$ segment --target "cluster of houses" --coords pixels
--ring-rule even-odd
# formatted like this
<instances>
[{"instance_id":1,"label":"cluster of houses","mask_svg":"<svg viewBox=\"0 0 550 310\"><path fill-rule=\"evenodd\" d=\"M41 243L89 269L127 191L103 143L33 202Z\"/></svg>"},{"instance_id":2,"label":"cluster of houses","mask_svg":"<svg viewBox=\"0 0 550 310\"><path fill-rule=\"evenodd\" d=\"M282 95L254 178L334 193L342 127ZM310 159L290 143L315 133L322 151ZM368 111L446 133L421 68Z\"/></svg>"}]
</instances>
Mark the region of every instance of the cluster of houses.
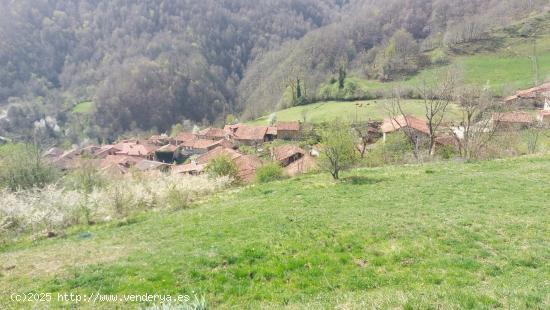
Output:
<instances>
[{"instance_id":1,"label":"cluster of houses","mask_svg":"<svg viewBox=\"0 0 550 310\"><path fill-rule=\"evenodd\" d=\"M265 143L278 139L291 141L301 139L303 128L299 121L293 122L280 122L273 126L257 126L242 124L227 125L223 128L210 127L193 133L183 132L173 137L164 134L152 136L144 140L133 139L120 141L113 145L93 146L65 151L58 148L52 148L45 153L44 157L61 169L66 170L79 167L85 157L87 163L91 163L101 170L112 173L125 174L131 169L142 171L158 170L190 175L202 174L211 160L223 155L231 159L238 169L239 177L244 181L250 181L254 179L257 169L264 164L264 159L257 156L243 153L241 146L248 146L256 150ZM523 107L528 101L540 110L536 113L517 111L492 114L492 125L504 129L519 129L528 127L535 123L550 125L550 82L534 88L520 91L504 100L508 103L520 103ZM385 141L386 135L405 129L415 134L418 140L427 139L431 133L427 121L407 114L386 119L382 122L370 122L368 132L367 145L358 146L359 151L373 144L381 138ZM314 157L320 155L317 147L308 152L292 143L286 143L269 149L270 160L279 163L285 170L288 175L295 175L315 168ZM446 133L437 136L435 140L436 146L457 146L461 127L448 125L454 134Z\"/></svg>"},{"instance_id":2,"label":"cluster of houses","mask_svg":"<svg viewBox=\"0 0 550 310\"><path fill-rule=\"evenodd\" d=\"M487 130L496 129L503 131L510 130L518 130L528 128L534 125L550 126L550 82L529 89L518 91L515 95L505 98L506 106L525 107L529 107L532 111L514 111L493 113L490 122L487 124L493 128L486 128ZM385 141L386 135L406 128L416 136L418 140L426 139L430 134L429 127L426 121L409 115L399 116L392 118L385 119L380 128ZM441 134L435 138L436 146L457 146L457 138L462 140L464 128L460 125L454 126L448 123L449 131L454 134ZM534 114L532 108L535 108Z\"/></svg>"},{"instance_id":3,"label":"cluster of houses","mask_svg":"<svg viewBox=\"0 0 550 310\"><path fill-rule=\"evenodd\" d=\"M156 170L181 174L196 175L203 173L208 163L219 156L227 156L237 166L240 179L246 182L254 179L257 168L263 165L264 161L256 155L244 154L238 150L240 146L246 145L256 148L267 142L277 139L288 140L296 140L301 137L302 127L299 122L280 122L273 126L255 126L242 124L226 125L223 129L210 127L194 133L184 132L172 137L165 134L152 136L144 140L132 139L119 141L115 144L99 146L90 146L67 151L57 148L50 149L43 156L60 169L65 170L75 169L81 166L83 162L90 163L102 171L110 173L125 174L134 169L141 171L152 171ZM305 172L313 168L315 164L311 154L296 145L288 143L278 147L273 147L270 151L271 159L279 163L289 175L293 175Z\"/></svg>"}]
</instances>

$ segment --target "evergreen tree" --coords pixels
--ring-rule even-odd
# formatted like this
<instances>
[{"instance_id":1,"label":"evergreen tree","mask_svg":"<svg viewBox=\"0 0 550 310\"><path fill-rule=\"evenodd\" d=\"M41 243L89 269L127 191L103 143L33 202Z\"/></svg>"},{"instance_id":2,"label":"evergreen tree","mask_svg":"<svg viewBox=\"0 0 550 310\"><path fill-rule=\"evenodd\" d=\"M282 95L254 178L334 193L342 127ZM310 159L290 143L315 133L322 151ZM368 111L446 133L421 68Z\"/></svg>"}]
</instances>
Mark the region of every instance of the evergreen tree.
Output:
<instances>
[{"instance_id":1,"label":"evergreen tree","mask_svg":"<svg viewBox=\"0 0 550 310\"><path fill-rule=\"evenodd\" d=\"M339 89L343 89L344 88L344 84L346 76L346 71L344 67L342 65L339 69L338 85Z\"/></svg>"}]
</instances>

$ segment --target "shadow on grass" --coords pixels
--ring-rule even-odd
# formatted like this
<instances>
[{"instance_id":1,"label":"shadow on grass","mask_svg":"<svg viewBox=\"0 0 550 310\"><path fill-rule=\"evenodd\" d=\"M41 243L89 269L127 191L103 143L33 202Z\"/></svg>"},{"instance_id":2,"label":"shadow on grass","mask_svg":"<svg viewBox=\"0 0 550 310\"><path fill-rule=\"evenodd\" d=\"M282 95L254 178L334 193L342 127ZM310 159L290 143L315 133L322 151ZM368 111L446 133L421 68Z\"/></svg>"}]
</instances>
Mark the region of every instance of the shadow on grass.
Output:
<instances>
[{"instance_id":1,"label":"shadow on grass","mask_svg":"<svg viewBox=\"0 0 550 310\"><path fill-rule=\"evenodd\" d=\"M374 178L362 176L349 176L351 177L342 178L342 182L345 183L353 185L367 185L379 183L385 180L381 178Z\"/></svg>"}]
</instances>

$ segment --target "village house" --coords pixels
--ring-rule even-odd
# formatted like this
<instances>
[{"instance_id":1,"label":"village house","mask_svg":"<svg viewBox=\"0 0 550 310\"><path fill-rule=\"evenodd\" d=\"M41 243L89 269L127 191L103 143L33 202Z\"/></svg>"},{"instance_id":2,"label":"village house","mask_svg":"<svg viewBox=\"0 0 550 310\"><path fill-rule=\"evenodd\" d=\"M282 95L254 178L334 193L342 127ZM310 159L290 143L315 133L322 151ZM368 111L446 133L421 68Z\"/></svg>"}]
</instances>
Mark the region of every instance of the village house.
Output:
<instances>
[{"instance_id":1,"label":"village house","mask_svg":"<svg viewBox=\"0 0 550 310\"><path fill-rule=\"evenodd\" d=\"M246 183L250 183L254 181L256 176L256 170L263 165L262 161L259 157L252 155L243 155L234 159L233 161L237 167L238 172L238 176L241 181Z\"/></svg>"},{"instance_id":2,"label":"village house","mask_svg":"<svg viewBox=\"0 0 550 310\"><path fill-rule=\"evenodd\" d=\"M268 126L251 126L241 125L234 130L233 138L236 143L242 145L257 146L269 140L267 136L266 137Z\"/></svg>"},{"instance_id":3,"label":"village house","mask_svg":"<svg viewBox=\"0 0 550 310\"><path fill-rule=\"evenodd\" d=\"M225 125L223 129L223 130L231 136L235 134L235 133L239 127L244 126L243 124L232 124L228 125Z\"/></svg>"},{"instance_id":4,"label":"village house","mask_svg":"<svg viewBox=\"0 0 550 310\"><path fill-rule=\"evenodd\" d=\"M195 134L187 132L182 132L178 134L177 134L174 140L175 140L174 143L176 145L182 144L180 143L191 141L197 139L197 138L195 135Z\"/></svg>"},{"instance_id":5,"label":"village house","mask_svg":"<svg viewBox=\"0 0 550 310\"><path fill-rule=\"evenodd\" d=\"M224 139L229 136L229 133L224 130L224 129L212 127L211 127L204 129L196 133L196 137L199 139L218 140Z\"/></svg>"},{"instance_id":6,"label":"village house","mask_svg":"<svg viewBox=\"0 0 550 310\"><path fill-rule=\"evenodd\" d=\"M166 172L170 170L170 165L162 162L147 160L142 160L135 164L135 168L140 171L159 171Z\"/></svg>"},{"instance_id":7,"label":"village house","mask_svg":"<svg viewBox=\"0 0 550 310\"><path fill-rule=\"evenodd\" d=\"M100 149L95 152L95 157L100 158L105 158L110 155L116 155L116 153L121 151L122 150L113 145L105 145L101 147L100 148Z\"/></svg>"},{"instance_id":8,"label":"village house","mask_svg":"<svg viewBox=\"0 0 550 310\"><path fill-rule=\"evenodd\" d=\"M96 157L96 153L102 149L98 146L92 145L93 146L88 146L81 149L80 150L79 155L82 156L92 157Z\"/></svg>"},{"instance_id":9,"label":"village house","mask_svg":"<svg viewBox=\"0 0 550 310\"><path fill-rule=\"evenodd\" d=\"M126 174L130 168L136 165L141 159L134 157L122 155L108 155L102 159L99 166L101 171L109 173L122 174Z\"/></svg>"},{"instance_id":10,"label":"village house","mask_svg":"<svg viewBox=\"0 0 550 310\"><path fill-rule=\"evenodd\" d=\"M156 146L143 144L139 141L129 141L120 143L115 145L116 148L120 149L120 151L116 152L116 155L123 155L143 158L149 160L153 160L155 156L155 152L157 148Z\"/></svg>"},{"instance_id":11,"label":"village house","mask_svg":"<svg viewBox=\"0 0 550 310\"><path fill-rule=\"evenodd\" d=\"M80 149L76 148L73 149L68 151L66 151L60 156L54 159L53 158L52 164L56 167L61 170L67 170L75 168L77 165L77 160L81 153L80 154Z\"/></svg>"},{"instance_id":12,"label":"village house","mask_svg":"<svg viewBox=\"0 0 550 310\"><path fill-rule=\"evenodd\" d=\"M206 165L197 164L196 162L192 162L187 164L174 166L172 168L172 172L177 174L192 175L199 175L204 172L205 166Z\"/></svg>"},{"instance_id":13,"label":"village house","mask_svg":"<svg viewBox=\"0 0 550 310\"><path fill-rule=\"evenodd\" d=\"M278 122L276 126L276 135L278 139L289 140L296 140L300 138L301 136L301 126L300 122L296 121L291 121L293 122Z\"/></svg>"},{"instance_id":14,"label":"village house","mask_svg":"<svg viewBox=\"0 0 550 310\"><path fill-rule=\"evenodd\" d=\"M154 145L159 146L163 146L170 143L174 143L174 139L170 137L166 134L162 134L160 135L155 135L151 136L148 140L148 143Z\"/></svg>"},{"instance_id":15,"label":"village house","mask_svg":"<svg viewBox=\"0 0 550 310\"><path fill-rule=\"evenodd\" d=\"M523 129L529 127L534 121L533 115L527 112L515 111L513 112L493 113L492 118L492 122L493 126L495 126L500 130L514 130Z\"/></svg>"},{"instance_id":16,"label":"village house","mask_svg":"<svg viewBox=\"0 0 550 310\"><path fill-rule=\"evenodd\" d=\"M272 148L271 153L272 160L277 162L284 167L285 167L296 161L300 159L306 155L306 151L299 147L295 145L288 144L281 146Z\"/></svg>"},{"instance_id":17,"label":"village house","mask_svg":"<svg viewBox=\"0 0 550 310\"><path fill-rule=\"evenodd\" d=\"M266 140L268 141L272 141L278 138L278 131L276 126L269 126L267 127L266 136Z\"/></svg>"},{"instance_id":18,"label":"village house","mask_svg":"<svg viewBox=\"0 0 550 310\"><path fill-rule=\"evenodd\" d=\"M426 140L430 134L429 127L425 121L409 115L405 116L400 115L394 118L389 118L385 119L380 128L382 132L383 136L383 141L386 141L386 135L390 133L396 132L402 130L409 130L413 134L416 141Z\"/></svg>"},{"instance_id":19,"label":"village house","mask_svg":"<svg viewBox=\"0 0 550 310\"><path fill-rule=\"evenodd\" d=\"M172 163L177 160L181 157L178 151L179 147L173 144L166 144L155 151L155 156L158 161L166 163Z\"/></svg>"},{"instance_id":20,"label":"village house","mask_svg":"<svg viewBox=\"0 0 550 310\"><path fill-rule=\"evenodd\" d=\"M211 150L206 153L199 156L195 161L199 164L206 164L212 160L220 156L226 156L230 159L233 160L243 155L237 151L230 148L228 148L221 146L217 146L217 147Z\"/></svg>"},{"instance_id":21,"label":"village house","mask_svg":"<svg viewBox=\"0 0 550 310\"><path fill-rule=\"evenodd\" d=\"M181 149L181 153L184 158L187 158L194 155L198 155L203 154L219 146L222 141L216 141L201 139L197 139L186 141L178 145Z\"/></svg>"},{"instance_id":22,"label":"village house","mask_svg":"<svg viewBox=\"0 0 550 310\"><path fill-rule=\"evenodd\" d=\"M505 98L505 102L510 104L523 105L523 106L528 105L533 105L531 106L542 108L542 107L548 99L545 95L546 93L550 92L550 82L548 82L538 86L516 92L514 95Z\"/></svg>"}]
</instances>

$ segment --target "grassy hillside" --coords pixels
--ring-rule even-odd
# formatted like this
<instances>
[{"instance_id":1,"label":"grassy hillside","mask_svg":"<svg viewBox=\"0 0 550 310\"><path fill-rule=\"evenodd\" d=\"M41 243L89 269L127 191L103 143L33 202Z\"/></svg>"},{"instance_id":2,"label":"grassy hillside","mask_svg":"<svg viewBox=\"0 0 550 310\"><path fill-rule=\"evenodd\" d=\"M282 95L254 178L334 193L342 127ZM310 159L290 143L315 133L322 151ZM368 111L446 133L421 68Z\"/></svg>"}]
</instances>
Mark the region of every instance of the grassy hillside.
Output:
<instances>
[{"instance_id":1,"label":"grassy hillside","mask_svg":"<svg viewBox=\"0 0 550 310\"><path fill-rule=\"evenodd\" d=\"M381 120L388 117L388 100L382 99L380 100L356 101L333 101L323 102L302 106L294 107L276 112L278 121L303 120L305 112L307 122L316 123L327 121L338 118L348 121L353 121L357 118L358 121L377 120ZM404 100L403 107L405 112L420 117L424 117L425 112L423 102L419 100ZM460 116L457 105L450 105L448 112L448 120L456 119ZM270 116L264 116L249 123L254 124L267 124Z\"/></svg>"},{"instance_id":2,"label":"grassy hillside","mask_svg":"<svg viewBox=\"0 0 550 310\"><path fill-rule=\"evenodd\" d=\"M401 86L414 88L424 80L430 81L439 76L451 66L456 67L465 84L474 85L488 85L498 95L506 95L518 89L532 87L534 83L534 77L533 64L530 58L532 45L528 40L513 39L508 41L496 51L487 51L469 55L451 55L450 65L436 67L424 70L418 74L405 80L386 83L372 80L367 80L356 78L351 79L366 93L381 90L386 90ZM540 81L550 80L550 36L545 36L537 40Z\"/></svg>"},{"instance_id":3,"label":"grassy hillside","mask_svg":"<svg viewBox=\"0 0 550 310\"><path fill-rule=\"evenodd\" d=\"M357 170L349 174L343 182L333 183L328 175L313 175L229 191L189 209L170 213L151 213L123 223L86 227L71 231L66 236L34 242L24 242L0 251L0 305L7 309L33 305L12 303L6 293L50 292L54 294L68 292L87 294L204 294L212 308L317 309L338 307L349 309L382 308L477 308L522 308L545 309L549 307L550 213L548 184L550 157L544 156L475 163L437 164ZM113 304L81 304L83 308L112 308ZM53 301L55 306L69 305Z\"/></svg>"},{"instance_id":4,"label":"grassy hillside","mask_svg":"<svg viewBox=\"0 0 550 310\"><path fill-rule=\"evenodd\" d=\"M476 85L487 85L498 95L506 95L515 90L534 86L535 73L531 57L534 55L532 39L521 35L522 29L528 24L537 29L536 50L539 68L539 82L550 80L550 12L539 16L521 20L502 29L497 29L490 33L488 39L480 41L455 46L450 50L446 50L449 60L449 65L430 68L422 71L418 74L403 81L384 83L378 81L354 79L358 86L366 93L382 89L390 89L399 85L414 87L424 80L430 81L452 66L457 68L465 84Z\"/></svg>"},{"instance_id":5,"label":"grassy hillside","mask_svg":"<svg viewBox=\"0 0 550 310\"><path fill-rule=\"evenodd\" d=\"M528 88L534 86L534 77L533 64L530 58L533 43L524 38L511 38L505 39L493 38L491 51L484 51L469 55L461 55L455 54L451 56L449 65L430 68L422 71L418 74L403 81L383 82L352 77L346 79L355 85L365 93L371 93L386 90L390 90L396 87L416 88L424 81L432 81L445 73L452 65L465 83L470 85L489 86L496 95L507 95L518 89ZM326 121L337 117L351 120L355 120L355 103L363 103L363 108L358 110L358 120L375 119L381 119L388 116L384 109L383 100L353 102L349 101L339 102L335 101L321 102L305 106L301 106L283 110L276 113L279 120L296 120L303 119L302 110L308 110L309 121L314 122ZM540 37L537 42L540 82L550 80L550 35ZM423 107L420 101L408 100L409 113L418 116L424 116ZM251 122L257 124L267 123L268 115ZM456 108L452 108L450 119L456 117ZM465 48L471 52L476 46ZM485 42L477 45L489 44Z\"/></svg>"}]
</instances>

